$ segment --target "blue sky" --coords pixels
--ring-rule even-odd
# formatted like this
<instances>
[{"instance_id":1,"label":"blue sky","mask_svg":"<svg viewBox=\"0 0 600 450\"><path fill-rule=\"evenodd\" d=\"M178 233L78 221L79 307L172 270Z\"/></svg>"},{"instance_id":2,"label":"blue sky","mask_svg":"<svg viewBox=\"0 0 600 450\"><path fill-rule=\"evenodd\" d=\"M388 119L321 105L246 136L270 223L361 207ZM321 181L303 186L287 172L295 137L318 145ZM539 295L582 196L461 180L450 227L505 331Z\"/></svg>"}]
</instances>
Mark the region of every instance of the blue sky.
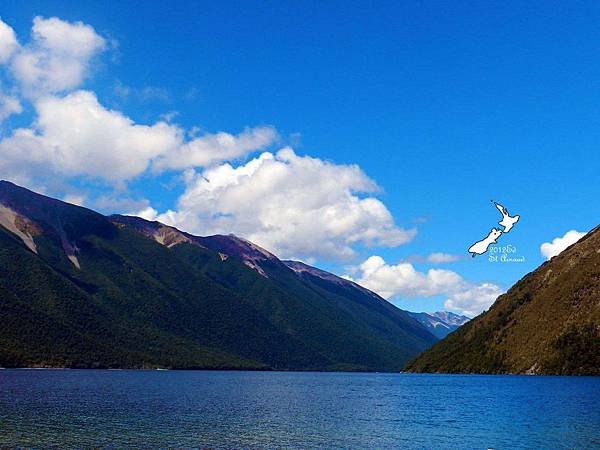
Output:
<instances>
[{"instance_id":1,"label":"blue sky","mask_svg":"<svg viewBox=\"0 0 600 450\"><path fill-rule=\"evenodd\" d=\"M261 239L256 220L241 206L230 207L232 194L198 208L198 177L225 164L239 169L265 151L275 152L286 146L293 147L298 162L285 161L288 176L306 183L308 196L326 196L328 184L312 190L312 177L350 178L339 186L340 193L364 184L367 176L381 190L355 193L356 199L376 198L392 216L394 225L381 218L374 231L364 231L364 221L374 217L369 205L360 206L356 225L311 233L279 230L263 241L285 256L300 257L339 274L345 274L380 292L389 292L395 304L416 311L443 309L448 297L455 296L455 311L474 311L487 301L474 299L483 282L495 285L500 292L545 260L539 246L574 230L585 232L597 225L600 164L598 114L600 7L596 2L502 2L375 2L189 2L167 7L164 2L20 2L8 0L0 6L0 19L12 29L24 50L14 50L0 76L0 93L20 101L21 112L9 115L0 125L4 147L0 143L0 175L53 195L80 200L84 205L107 212L132 213L150 206L164 221L168 210L180 212L175 225L195 231L232 231ZM121 179L80 167L98 164L93 154L75 164L61 158L52 171L23 169L28 161L15 163L11 137L17 128L33 129L36 134L51 133L33 124L41 115L42 102L52 118L61 99L82 91L93 93L101 110L116 112L133 124L152 126L161 121L184 133L184 142L222 131L241 139L244 130L272 130L276 138L251 136L253 144L229 158L213 159L205 165L167 163L168 169L138 171ZM88 26L102 41L85 56L76 56L84 71L78 80L50 88L27 85L13 61L36 45L30 33L34 16ZM469 258L465 249L488 233L501 217L490 202L493 198L523 218L499 243L515 246L524 263L491 263L485 257ZM441 264L427 263L426 256L436 252L462 256L458 261ZM202 221L207 207L222 208L223 220L212 219L210 228ZM262 201L275 205L265 215L288 206L262 189ZM383 257L385 266L378 260L368 276L359 266L373 256ZM27 145L43 146L64 136L59 133ZM290 224L305 203L290 203ZM352 253L326 257L326 253L342 246ZM304 157L315 158L319 164L306 166ZM349 175L353 164L365 175ZM415 237L397 233L415 228ZM460 289L470 292L460 304ZM93 101L80 95L78 105ZM218 172L212 182L230 175ZM325 160L332 166L324 169L318 165ZM393 277L408 277L401 284Z\"/></svg>"}]
</instances>

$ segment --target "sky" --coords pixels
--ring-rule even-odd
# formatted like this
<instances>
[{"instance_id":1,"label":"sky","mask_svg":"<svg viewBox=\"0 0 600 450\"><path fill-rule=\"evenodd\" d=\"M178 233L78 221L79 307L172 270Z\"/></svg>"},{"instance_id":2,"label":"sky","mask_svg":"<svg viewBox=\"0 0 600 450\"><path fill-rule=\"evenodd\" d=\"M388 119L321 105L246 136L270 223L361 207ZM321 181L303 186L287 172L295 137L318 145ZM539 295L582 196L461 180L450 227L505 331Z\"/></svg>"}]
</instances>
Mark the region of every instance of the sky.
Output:
<instances>
[{"instance_id":1,"label":"sky","mask_svg":"<svg viewBox=\"0 0 600 450\"><path fill-rule=\"evenodd\" d=\"M598 224L599 168L598 90L600 82L600 5L596 2L374 2L182 2L166 7L164 2L3 1L0 14L0 177L50 195L106 213L138 214L199 235L234 233L260 244L282 258L299 259L351 279L383 295L399 307L414 311L448 310L473 316L484 310L515 282ZM466 249L487 235L502 217L490 201L495 200L522 218L488 253L472 258Z\"/></svg>"}]
</instances>

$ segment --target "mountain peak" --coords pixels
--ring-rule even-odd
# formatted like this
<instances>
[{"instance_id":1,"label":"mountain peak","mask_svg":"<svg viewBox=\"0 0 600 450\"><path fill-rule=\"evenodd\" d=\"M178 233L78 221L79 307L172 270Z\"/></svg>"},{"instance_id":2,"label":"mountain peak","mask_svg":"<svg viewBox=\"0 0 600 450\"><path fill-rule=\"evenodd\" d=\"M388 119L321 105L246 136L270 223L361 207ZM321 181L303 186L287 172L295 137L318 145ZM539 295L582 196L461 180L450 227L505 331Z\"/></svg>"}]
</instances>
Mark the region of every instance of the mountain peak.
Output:
<instances>
[{"instance_id":1,"label":"mountain peak","mask_svg":"<svg viewBox=\"0 0 600 450\"><path fill-rule=\"evenodd\" d=\"M457 314L452 312L446 311L438 311L430 313L429 314L445 322L446 323L455 325L460 326L472 319L468 316Z\"/></svg>"},{"instance_id":2,"label":"mountain peak","mask_svg":"<svg viewBox=\"0 0 600 450\"><path fill-rule=\"evenodd\" d=\"M437 311L439 312L427 313L423 312L419 313L410 312L409 314L436 336L441 339L446 337L450 333L454 331L472 319L465 316L446 311Z\"/></svg>"}]
</instances>

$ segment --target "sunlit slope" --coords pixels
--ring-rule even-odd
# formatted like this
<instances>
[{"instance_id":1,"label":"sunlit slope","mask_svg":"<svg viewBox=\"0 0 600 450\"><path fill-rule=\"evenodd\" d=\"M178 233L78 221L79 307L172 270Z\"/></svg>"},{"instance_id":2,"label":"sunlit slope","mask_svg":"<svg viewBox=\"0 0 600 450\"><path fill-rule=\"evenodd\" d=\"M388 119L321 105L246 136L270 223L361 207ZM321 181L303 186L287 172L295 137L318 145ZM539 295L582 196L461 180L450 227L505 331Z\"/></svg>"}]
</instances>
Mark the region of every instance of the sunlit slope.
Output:
<instances>
[{"instance_id":1,"label":"sunlit slope","mask_svg":"<svg viewBox=\"0 0 600 450\"><path fill-rule=\"evenodd\" d=\"M408 365L407 370L417 372L509 373L560 374L600 374L600 227L596 227L579 241L526 276L516 284L505 294L499 297L489 311L469 322L421 355Z\"/></svg>"}]
</instances>

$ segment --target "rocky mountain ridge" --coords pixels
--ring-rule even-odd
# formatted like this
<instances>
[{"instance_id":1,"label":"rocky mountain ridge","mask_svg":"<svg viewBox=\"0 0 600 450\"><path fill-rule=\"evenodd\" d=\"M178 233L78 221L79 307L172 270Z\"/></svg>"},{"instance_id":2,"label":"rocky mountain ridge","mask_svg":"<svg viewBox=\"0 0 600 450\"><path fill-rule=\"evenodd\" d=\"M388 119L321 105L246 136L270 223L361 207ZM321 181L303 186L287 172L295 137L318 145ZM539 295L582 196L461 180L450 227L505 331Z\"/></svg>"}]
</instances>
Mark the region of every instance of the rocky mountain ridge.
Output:
<instances>
[{"instance_id":1,"label":"rocky mountain ridge","mask_svg":"<svg viewBox=\"0 0 600 450\"><path fill-rule=\"evenodd\" d=\"M399 371L406 362L434 343L437 339L412 317L375 294L355 284L309 266L279 260L275 255L244 239L229 235L195 236L157 222L126 216L104 216L88 209L44 196L4 181L0 184L0 367L149 367L213 369L341 370Z\"/></svg>"}]
</instances>

